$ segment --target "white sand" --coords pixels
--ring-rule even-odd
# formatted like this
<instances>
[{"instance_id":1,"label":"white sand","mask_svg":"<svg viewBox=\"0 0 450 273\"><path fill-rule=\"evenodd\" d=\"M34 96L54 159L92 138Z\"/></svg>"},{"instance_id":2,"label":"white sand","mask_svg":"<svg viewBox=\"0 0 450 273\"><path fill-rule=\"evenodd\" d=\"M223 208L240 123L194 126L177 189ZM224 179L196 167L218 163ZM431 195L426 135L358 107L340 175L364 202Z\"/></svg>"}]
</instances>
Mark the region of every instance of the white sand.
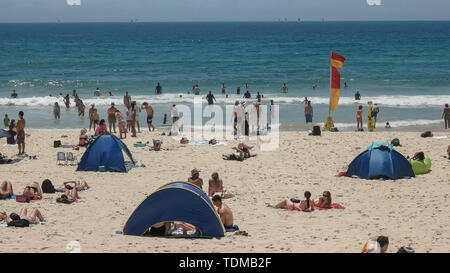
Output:
<instances>
[{"instance_id":1,"label":"white sand","mask_svg":"<svg viewBox=\"0 0 450 273\"><path fill-rule=\"evenodd\" d=\"M75 172L76 166L56 166L56 151L72 151L72 149L53 148L53 140L61 139L64 144L77 144L79 131L34 131L28 130L26 154L38 156L37 160L26 159L13 165L0 165L1 180L11 180L16 194L20 194L27 183L34 181L41 182L48 177L55 186L61 186L64 181L76 179L86 180L92 187L92 191L80 195L85 202L73 205L51 204L58 194L45 194L43 201L28 204L18 203L13 200L0 201L0 211L19 212L21 208L39 208L48 222L28 229L0 227L0 252L67 252L68 241L79 241L82 252L359 252L364 242L371 236L388 235L391 243L388 252L395 252L400 246L411 246L418 252L450 252L450 160L444 158L450 139L421 138L418 132L357 133L353 132L324 133L322 137L307 136L306 132L281 132L280 149L275 152L257 152L257 156L243 162L223 161L220 154L231 152L231 145L216 147L208 145L181 145L168 136L160 137L161 132L139 134L137 139L127 138L125 142L139 164L146 164L145 168L136 168L127 173ZM116 235L114 231L121 230L135 207L158 187L172 181L188 179L192 168L199 168L207 190L207 182L212 172L217 171L224 182L225 188L236 196L225 201L233 211L236 225L249 233L251 237L238 236L227 233L226 237L219 239L173 239L140 237ZM385 181L362 180L336 176L338 172L345 171L348 164L374 141L389 141L395 137L399 138L403 146L396 149L405 156L421 150L432 158L432 172L409 180ZM287 198L302 198L305 190L310 190L314 198L318 198L325 189L331 191L334 202L342 204L346 209L306 213L266 208L266 203L274 204ZM163 147L169 151L152 152L145 148L136 148L131 145L137 141L151 141L153 137L164 140ZM12 158L17 153L17 147L3 147L3 138L1 152ZM80 160L84 150L74 151ZM436 134L450 136L449 131ZM66 134L70 138L60 138Z\"/></svg>"}]
</instances>

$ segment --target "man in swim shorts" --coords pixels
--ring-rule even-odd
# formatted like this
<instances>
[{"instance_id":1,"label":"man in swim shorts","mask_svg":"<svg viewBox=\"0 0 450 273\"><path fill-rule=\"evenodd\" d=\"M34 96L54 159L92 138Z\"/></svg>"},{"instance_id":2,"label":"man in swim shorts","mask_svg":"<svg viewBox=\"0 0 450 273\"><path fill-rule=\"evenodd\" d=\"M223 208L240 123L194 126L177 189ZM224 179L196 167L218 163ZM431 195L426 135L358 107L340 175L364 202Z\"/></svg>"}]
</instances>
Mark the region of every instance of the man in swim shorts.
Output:
<instances>
[{"instance_id":1,"label":"man in swim shorts","mask_svg":"<svg viewBox=\"0 0 450 273\"><path fill-rule=\"evenodd\" d=\"M149 130L150 131L155 130L155 128L152 124L153 117L154 113L154 111L151 105L150 105L146 102L144 102L141 107L141 109L145 109L147 113L147 122Z\"/></svg>"},{"instance_id":2,"label":"man in swim shorts","mask_svg":"<svg viewBox=\"0 0 450 273\"><path fill-rule=\"evenodd\" d=\"M233 228L234 225L233 220L233 215L231 210L227 205L222 202L222 197L218 195L215 195L212 199L213 204L218 208L217 211L220 217L221 221L225 228L225 229L229 228Z\"/></svg>"}]
</instances>

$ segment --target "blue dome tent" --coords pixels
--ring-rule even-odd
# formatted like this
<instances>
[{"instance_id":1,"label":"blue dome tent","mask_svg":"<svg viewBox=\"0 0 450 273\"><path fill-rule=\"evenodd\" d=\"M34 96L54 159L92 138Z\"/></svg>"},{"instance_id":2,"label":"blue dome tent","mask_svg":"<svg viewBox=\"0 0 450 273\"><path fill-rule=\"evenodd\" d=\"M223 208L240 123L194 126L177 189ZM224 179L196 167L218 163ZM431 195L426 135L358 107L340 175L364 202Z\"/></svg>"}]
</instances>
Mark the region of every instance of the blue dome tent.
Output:
<instances>
[{"instance_id":1,"label":"blue dome tent","mask_svg":"<svg viewBox=\"0 0 450 273\"><path fill-rule=\"evenodd\" d=\"M123 150L130 159L132 164L134 164L134 161L130 152L124 143L114 135L101 135L89 145L82 157L78 166L77 171L98 171L99 166L104 166L108 172L109 171L128 172L125 164L124 157L122 151Z\"/></svg>"},{"instance_id":2,"label":"blue dome tent","mask_svg":"<svg viewBox=\"0 0 450 273\"><path fill-rule=\"evenodd\" d=\"M405 157L396 151L394 149L391 145L386 142L375 142L365 151L356 157L350 164L346 173L348 177L356 176L363 179L386 178L395 179L415 177L414 173L411 166Z\"/></svg>"},{"instance_id":3,"label":"blue dome tent","mask_svg":"<svg viewBox=\"0 0 450 273\"><path fill-rule=\"evenodd\" d=\"M161 222L172 221L182 221L195 226L200 232L200 237L223 237L225 232L224 228L218 215L216 212L212 203L206 194L199 188L191 183L183 182L172 182L159 188L145 199L135 210L126 222L122 234L129 235L141 236L154 225Z\"/></svg>"}]
</instances>

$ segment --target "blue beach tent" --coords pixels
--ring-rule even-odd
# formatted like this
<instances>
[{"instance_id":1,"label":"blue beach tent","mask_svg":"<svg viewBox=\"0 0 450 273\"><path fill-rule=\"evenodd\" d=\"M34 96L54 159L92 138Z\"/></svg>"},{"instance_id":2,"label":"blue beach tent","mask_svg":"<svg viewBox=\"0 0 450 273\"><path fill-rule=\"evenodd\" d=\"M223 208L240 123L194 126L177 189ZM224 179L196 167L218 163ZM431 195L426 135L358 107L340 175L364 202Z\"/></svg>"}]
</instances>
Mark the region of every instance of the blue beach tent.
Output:
<instances>
[{"instance_id":1,"label":"blue beach tent","mask_svg":"<svg viewBox=\"0 0 450 273\"><path fill-rule=\"evenodd\" d=\"M200 232L200 237L223 237L225 232L224 228L218 215L216 212L212 203L206 194L199 188L193 184L185 182L172 182L159 188L145 199L135 210L126 222L122 234L129 235L141 236L154 225L161 222L172 221L182 221L195 226Z\"/></svg>"},{"instance_id":2,"label":"blue beach tent","mask_svg":"<svg viewBox=\"0 0 450 273\"><path fill-rule=\"evenodd\" d=\"M130 152L124 143L114 135L101 135L89 145L82 157L78 166L77 171L98 171L99 166L105 166L106 171L110 171L127 172L127 169L125 165L124 157L122 151L122 149L134 165L134 161Z\"/></svg>"},{"instance_id":3,"label":"blue beach tent","mask_svg":"<svg viewBox=\"0 0 450 273\"><path fill-rule=\"evenodd\" d=\"M396 151L394 149L388 142L375 142L365 151L356 157L350 164L346 173L348 177L356 176L363 179L384 178L395 179L415 177L415 175L410 164L404 156Z\"/></svg>"}]
</instances>

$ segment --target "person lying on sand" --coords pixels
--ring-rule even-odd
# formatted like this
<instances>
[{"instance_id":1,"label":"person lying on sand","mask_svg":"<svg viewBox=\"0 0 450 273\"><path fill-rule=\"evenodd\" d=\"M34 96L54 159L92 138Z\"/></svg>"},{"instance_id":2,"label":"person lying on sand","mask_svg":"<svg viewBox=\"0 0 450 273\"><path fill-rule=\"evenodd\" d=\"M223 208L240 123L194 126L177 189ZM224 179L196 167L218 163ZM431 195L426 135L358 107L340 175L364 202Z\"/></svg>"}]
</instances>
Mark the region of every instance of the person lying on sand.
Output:
<instances>
[{"instance_id":1,"label":"person lying on sand","mask_svg":"<svg viewBox=\"0 0 450 273\"><path fill-rule=\"evenodd\" d=\"M300 211L309 212L314 211L314 202L310 199L311 195L312 194L308 191L307 190L304 194L304 195L306 199L299 202L293 202L290 200L285 200L274 206L268 204L268 207L278 208L279 209L296 210Z\"/></svg>"},{"instance_id":2,"label":"person lying on sand","mask_svg":"<svg viewBox=\"0 0 450 273\"><path fill-rule=\"evenodd\" d=\"M193 169L191 172L191 176L192 177L188 178L188 182L193 184L197 186L201 189L202 189L203 184L203 180L199 177L199 173L200 171L196 169Z\"/></svg>"},{"instance_id":3,"label":"person lying on sand","mask_svg":"<svg viewBox=\"0 0 450 273\"><path fill-rule=\"evenodd\" d=\"M42 199L42 192L40 187L38 183L36 182L34 182L27 185L24 190L23 195L26 196L30 197L33 200L38 200Z\"/></svg>"},{"instance_id":4,"label":"person lying on sand","mask_svg":"<svg viewBox=\"0 0 450 273\"><path fill-rule=\"evenodd\" d=\"M385 253L387 250L389 245L389 241L388 237L382 236L380 236L376 238L372 238L367 241L363 247L361 253Z\"/></svg>"},{"instance_id":5,"label":"person lying on sand","mask_svg":"<svg viewBox=\"0 0 450 273\"><path fill-rule=\"evenodd\" d=\"M3 181L0 187L0 199L2 199L11 198L11 197L13 194L13 190L11 182L7 181Z\"/></svg>"},{"instance_id":6,"label":"person lying on sand","mask_svg":"<svg viewBox=\"0 0 450 273\"><path fill-rule=\"evenodd\" d=\"M247 158L249 158L256 155L252 155L251 156L250 151L253 147L254 146L249 146L243 143L239 143L237 147L233 147L231 148L237 152L232 154L227 155L223 154L222 157L225 160L233 160L242 161Z\"/></svg>"},{"instance_id":7,"label":"person lying on sand","mask_svg":"<svg viewBox=\"0 0 450 273\"><path fill-rule=\"evenodd\" d=\"M331 197L331 193L329 191L325 191L324 190L322 198L321 196L316 204L315 202L315 206L322 208L331 208L332 199Z\"/></svg>"},{"instance_id":8,"label":"person lying on sand","mask_svg":"<svg viewBox=\"0 0 450 273\"><path fill-rule=\"evenodd\" d=\"M224 226L225 229L233 228L234 225L233 220L233 215L231 210L227 205L222 202L222 197L218 195L214 195L212 199L213 204L218 208L217 211L220 217L221 221Z\"/></svg>"},{"instance_id":9,"label":"person lying on sand","mask_svg":"<svg viewBox=\"0 0 450 273\"><path fill-rule=\"evenodd\" d=\"M22 208L20 215L15 214L17 213L12 213L8 216L5 212L1 212L0 215L0 221L4 221L6 222L8 226L14 226L27 227L31 224L38 224L37 219L41 220L39 221L44 221L44 219L42 215L38 209L34 208L29 216L28 216L27 212L27 208Z\"/></svg>"},{"instance_id":10,"label":"person lying on sand","mask_svg":"<svg viewBox=\"0 0 450 273\"><path fill-rule=\"evenodd\" d=\"M82 191L85 190L90 189L90 187L87 183L87 182L83 180L84 181L68 181L63 183L66 188L67 189L66 185L70 184L74 184L74 188L78 191Z\"/></svg>"},{"instance_id":11,"label":"person lying on sand","mask_svg":"<svg viewBox=\"0 0 450 273\"><path fill-rule=\"evenodd\" d=\"M71 203L76 202L79 198L78 194L78 190L75 182L75 187L73 187L67 184L65 184L65 189L66 187L64 194ZM79 185L80 187L82 186L80 185ZM86 183L85 186L87 185ZM62 196L61 198L63 198Z\"/></svg>"},{"instance_id":12,"label":"person lying on sand","mask_svg":"<svg viewBox=\"0 0 450 273\"><path fill-rule=\"evenodd\" d=\"M172 234L175 231L181 228L182 232L186 236L188 231L197 231L195 227L187 223L179 221L166 221L168 222L164 222L158 223L152 226L149 231L148 234L152 236L168 236Z\"/></svg>"}]
</instances>

